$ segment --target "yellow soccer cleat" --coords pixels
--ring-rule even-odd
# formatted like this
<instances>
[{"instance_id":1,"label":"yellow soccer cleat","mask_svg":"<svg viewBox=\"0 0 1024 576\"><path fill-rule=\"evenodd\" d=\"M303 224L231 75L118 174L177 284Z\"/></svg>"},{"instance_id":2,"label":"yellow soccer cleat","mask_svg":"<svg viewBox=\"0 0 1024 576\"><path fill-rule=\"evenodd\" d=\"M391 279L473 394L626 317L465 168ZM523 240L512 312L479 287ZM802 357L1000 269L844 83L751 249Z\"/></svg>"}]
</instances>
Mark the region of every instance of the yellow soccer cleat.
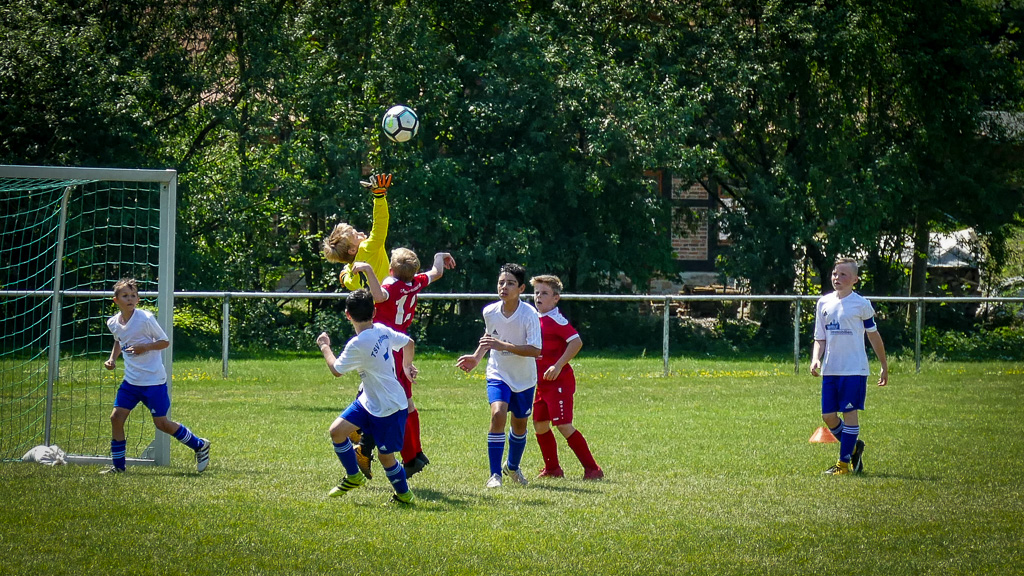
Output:
<instances>
[{"instance_id":1,"label":"yellow soccer cleat","mask_svg":"<svg viewBox=\"0 0 1024 576\"><path fill-rule=\"evenodd\" d=\"M822 473L825 475L848 475L853 473L852 468L849 462L837 461L837 463L827 470Z\"/></svg>"},{"instance_id":2,"label":"yellow soccer cleat","mask_svg":"<svg viewBox=\"0 0 1024 576\"><path fill-rule=\"evenodd\" d=\"M347 492L364 485L366 482L366 477L360 472L355 473L344 478L340 484L333 488L331 490L328 495L331 497L336 497L344 495Z\"/></svg>"}]
</instances>

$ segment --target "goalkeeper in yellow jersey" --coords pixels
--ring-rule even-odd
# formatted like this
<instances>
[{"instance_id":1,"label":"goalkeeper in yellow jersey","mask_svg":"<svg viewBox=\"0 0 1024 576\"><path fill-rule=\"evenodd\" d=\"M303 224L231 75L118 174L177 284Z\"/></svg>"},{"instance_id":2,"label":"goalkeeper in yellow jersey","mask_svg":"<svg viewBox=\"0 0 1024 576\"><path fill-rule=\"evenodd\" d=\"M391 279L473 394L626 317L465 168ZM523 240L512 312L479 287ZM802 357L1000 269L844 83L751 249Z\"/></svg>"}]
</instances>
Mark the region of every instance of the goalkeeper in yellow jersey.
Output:
<instances>
[{"instance_id":1,"label":"goalkeeper in yellow jersey","mask_svg":"<svg viewBox=\"0 0 1024 576\"><path fill-rule=\"evenodd\" d=\"M339 280L343 287L350 291L368 287L368 282L364 274L354 271L353 267L356 262L367 262L378 279L388 277L390 264L385 244L389 228L390 219L387 192L392 182L392 174L371 175L368 181L360 183L371 190L373 197L373 206L371 228L369 236L345 222L339 223L322 242L322 253L328 262L346 264L339 276ZM372 478L371 464L372 454L375 444L371 434L358 432L352 432L351 439L357 444L355 451L360 469L367 478Z\"/></svg>"},{"instance_id":2,"label":"goalkeeper in yellow jersey","mask_svg":"<svg viewBox=\"0 0 1024 576\"><path fill-rule=\"evenodd\" d=\"M339 223L323 241L322 252L327 261L346 265L338 277L344 288L351 291L367 287L366 278L361 274L352 271L353 262L368 262L379 279L387 277L389 269L389 259L385 244L388 232L390 216L386 193L392 182L392 174L372 175L368 181L361 182L362 185L371 189L373 196L373 207L371 229L368 236L347 223Z\"/></svg>"}]
</instances>

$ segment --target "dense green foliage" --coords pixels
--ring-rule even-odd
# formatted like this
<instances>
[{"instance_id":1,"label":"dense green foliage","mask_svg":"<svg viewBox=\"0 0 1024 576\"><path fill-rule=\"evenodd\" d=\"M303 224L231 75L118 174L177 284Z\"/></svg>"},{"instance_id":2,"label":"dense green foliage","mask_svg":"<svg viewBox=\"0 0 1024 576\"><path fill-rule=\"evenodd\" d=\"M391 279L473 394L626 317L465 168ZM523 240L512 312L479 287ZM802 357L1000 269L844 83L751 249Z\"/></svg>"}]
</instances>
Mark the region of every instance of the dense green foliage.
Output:
<instances>
[{"instance_id":1,"label":"dense green foliage","mask_svg":"<svg viewBox=\"0 0 1024 576\"><path fill-rule=\"evenodd\" d=\"M668 231L691 220L672 221L669 202L657 194L644 171L659 168L730 197L714 224L731 239L719 262L723 273L748 279L755 294L800 291L800 262L820 272L845 253L867 255L870 293L889 294L903 291L909 272L899 257L906 238L926 239L929 231L971 226L978 230L997 269L1005 257L1004 242L1020 214L1019 139L990 113L1021 111L1021 2L904 0L773 3L750 1L387 1L198 0L189 2L12 0L0 8L0 162L170 168L179 170L178 290L268 290L294 270L311 290L335 290L337 269L320 259L318 241L339 220L367 230L371 203L357 183L368 169L395 172L389 247L410 246L426 261L437 250L452 250L461 264L438 290L491 291L497 266L508 260L561 276L571 292L618 291L622 273L641 288L651 276L674 274ZM412 144L392 145L376 129L381 110L398 102L411 104L422 117L422 132ZM769 305L761 320L785 331L785 309Z\"/></svg>"},{"instance_id":2,"label":"dense green foliage","mask_svg":"<svg viewBox=\"0 0 1024 576\"><path fill-rule=\"evenodd\" d=\"M302 360L233 362L229 379L221 379L219 362L175 362L174 416L213 441L210 468L197 476L192 452L174 441L169 468L131 467L123 477L100 476L98 466L51 467L10 463L0 466L0 575L127 574L465 574L666 575L689 574L832 574L852 565L860 575L1013 574L1021 566L1020 526L1024 516L1021 476L1006 458L1024 451L1023 420L1005 417L1007 407L1022 405L1021 363L927 364L915 375L912 363L893 362L889 387L870 387L860 430L866 444L864 476L831 478L819 474L836 460L837 446L807 443L819 422L819 381L805 374L794 376L788 363L673 360L671 376L662 379L660 360L615 360L587 355L574 362L579 384L575 421L607 476L603 482L580 481L582 469L561 438L557 447L567 478L534 480L526 488L508 484L498 491L485 490L487 409L482 374L462 375L451 357L421 359L417 393L424 447L432 463L410 482L419 499L415 509L382 508L392 490L382 474L339 500L325 496L342 474L326 433L331 421L353 398L356 376L333 378L314 349ZM523 463L532 478L542 464L532 430Z\"/></svg>"}]
</instances>

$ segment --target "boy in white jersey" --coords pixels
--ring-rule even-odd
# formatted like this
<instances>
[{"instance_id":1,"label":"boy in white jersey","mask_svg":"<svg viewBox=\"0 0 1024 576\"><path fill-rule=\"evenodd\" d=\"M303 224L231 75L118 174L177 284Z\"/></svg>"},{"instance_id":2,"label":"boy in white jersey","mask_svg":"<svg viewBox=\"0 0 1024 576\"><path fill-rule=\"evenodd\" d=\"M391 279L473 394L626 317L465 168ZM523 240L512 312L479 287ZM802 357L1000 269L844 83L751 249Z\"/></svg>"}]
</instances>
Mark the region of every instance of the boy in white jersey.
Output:
<instances>
[{"instance_id":1,"label":"boy in white jersey","mask_svg":"<svg viewBox=\"0 0 1024 576\"><path fill-rule=\"evenodd\" d=\"M878 386L885 386L888 381L887 359L883 342L874 321L874 312L869 302L852 289L859 280L857 263L851 259L839 259L833 269L831 279L835 291L820 298L816 304L814 341L810 371L813 376L822 375L822 418L834 436L840 440L840 456L836 464L823 473L829 475L843 475L862 471L864 443L859 437L858 410L864 410L867 378L870 372L864 341L866 335L881 366Z\"/></svg>"},{"instance_id":2,"label":"boy in white jersey","mask_svg":"<svg viewBox=\"0 0 1024 576\"><path fill-rule=\"evenodd\" d=\"M405 393L396 376L396 369L392 355L400 348L403 352L403 369L411 380L415 376L412 372L414 345L411 338L384 325L372 323L375 311L373 296L364 288L349 294L346 300L346 316L357 333L346 345L341 355L336 357L330 347L330 339L326 332L318 336L316 341L332 374L338 376L351 371L357 371L361 379L361 391L357 399L335 419L329 430L335 451L347 474L340 484L330 491L329 496L339 496L366 483L366 477L359 467L349 435L360 428L371 434L376 441L380 462L395 491L392 500L400 504L412 504L415 498L408 486L405 470L394 455L402 449L408 405Z\"/></svg>"},{"instance_id":3,"label":"boy in white jersey","mask_svg":"<svg viewBox=\"0 0 1024 576\"><path fill-rule=\"evenodd\" d=\"M170 347L169 339L150 311L137 308L139 297L137 283L133 278L123 278L114 285L114 301L120 311L106 321L107 326L116 339L109 358L104 363L105 369L114 370L117 357L124 353L124 379L118 390L110 418L112 426L111 452L112 464L100 473L123 473L126 469L126 438L124 425L132 410L141 402L150 410L156 428L172 436L195 451L198 473L208 468L210 441L196 436L186 427L167 418L170 404L166 373L160 351Z\"/></svg>"},{"instance_id":4,"label":"boy in white jersey","mask_svg":"<svg viewBox=\"0 0 1024 576\"><path fill-rule=\"evenodd\" d=\"M486 488L499 488L502 484L502 471L524 487L528 483L520 467L522 457L526 447L527 428L537 382L537 367L535 358L540 355L542 342L539 319L536 309L519 299L526 287L525 269L517 264L504 264L500 270L497 287L500 300L485 307L483 313L486 331L473 355L460 356L455 365L468 373L477 366L486 351L490 351L486 372L488 397L491 415L488 437L488 454L491 474L486 484ZM511 427L508 438L509 450L507 462L502 466L505 441L505 425L511 410Z\"/></svg>"}]
</instances>

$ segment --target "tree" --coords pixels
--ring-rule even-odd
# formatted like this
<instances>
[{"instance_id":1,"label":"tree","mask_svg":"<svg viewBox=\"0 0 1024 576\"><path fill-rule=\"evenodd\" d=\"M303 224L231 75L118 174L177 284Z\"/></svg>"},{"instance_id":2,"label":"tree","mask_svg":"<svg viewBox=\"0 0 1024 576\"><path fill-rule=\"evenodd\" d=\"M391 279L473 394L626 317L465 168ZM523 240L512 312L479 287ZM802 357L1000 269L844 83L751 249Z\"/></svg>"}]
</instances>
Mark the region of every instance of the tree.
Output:
<instances>
[{"instance_id":1,"label":"tree","mask_svg":"<svg viewBox=\"0 0 1024 576\"><path fill-rule=\"evenodd\" d=\"M110 40L119 18L115 7L106 12L98 2L71 3L48 1L11 0L0 8L0 163L151 167L150 154L155 151L155 134L143 100L137 94L146 89L148 77L133 67L132 53L142 49L140 45L120 46ZM139 6L127 1L123 6L125 13Z\"/></svg>"},{"instance_id":2,"label":"tree","mask_svg":"<svg viewBox=\"0 0 1024 576\"><path fill-rule=\"evenodd\" d=\"M643 176L648 169L664 168L729 194L719 224L732 241L721 262L724 273L749 279L755 293L787 294L801 289L797 271L803 262L824 273L838 255L867 254L870 286L877 292L892 292L906 277L898 255L905 237L953 225L976 226L996 253L1020 205L1019 174L986 111L1020 109L1020 11L1000 3L845 0L785 3L709 0L667 4L642 0L350 2L255 0L14 2L0 8L0 155L8 162L177 168L179 175L178 288L194 290L268 290L296 269L310 290L337 290L336 270L319 256L319 240L341 219L366 230L371 203L358 183L368 169L395 172L389 246L410 246L426 257L440 249L456 250L461 266L444 285L456 291L491 291L495 268L507 260L561 275L570 291L621 291L620 273L642 288L652 276L672 272L670 207ZM423 120L419 137L400 146L384 141L377 126L381 112L396 102L414 106ZM790 324L786 307L771 307L762 326L766 334ZM283 316L275 307L251 311L256 323Z\"/></svg>"},{"instance_id":3,"label":"tree","mask_svg":"<svg viewBox=\"0 0 1024 576\"><path fill-rule=\"evenodd\" d=\"M996 11L981 3L894 3L851 2L778 4L703 2L696 20L700 40L687 46L702 73L689 80L707 87L711 94L703 142L716 150L721 162L708 178L727 191L737 209L724 211L721 224L733 241L722 262L731 275L749 278L754 292L778 294L794 292L799 264L806 257L818 271L825 291L829 269L837 256L867 254L876 272L873 279L896 283L902 276L900 261L886 247L887 239L917 231L919 238L941 221L993 230L1011 222L1020 197L1007 174L1006 158L992 152L992 141L981 138L983 111L996 102L997 87L1003 91L1002 102L1019 105L1019 75L1016 63L1001 56L986 34L992 32L982 24L999 19ZM788 312L770 307L762 332L788 326Z\"/></svg>"}]
</instances>

